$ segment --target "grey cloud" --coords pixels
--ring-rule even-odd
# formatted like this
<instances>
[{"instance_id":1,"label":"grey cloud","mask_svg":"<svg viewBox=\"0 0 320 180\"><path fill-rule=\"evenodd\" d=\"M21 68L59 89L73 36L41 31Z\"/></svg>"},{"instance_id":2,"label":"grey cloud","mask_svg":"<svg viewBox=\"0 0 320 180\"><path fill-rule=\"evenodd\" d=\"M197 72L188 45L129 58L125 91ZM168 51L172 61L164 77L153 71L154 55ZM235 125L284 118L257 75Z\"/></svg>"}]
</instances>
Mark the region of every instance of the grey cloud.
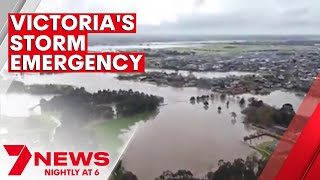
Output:
<instances>
[{"instance_id":1,"label":"grey cloud","mask_svg":"<svg viewBox=\"0 0 320 180\"><path fill-rule=\"evenodd\" d=\"M163 22L159 25L154 26L150 25L138 26L138 33L161 34L235 34L284 34L288 33L293 34L319 34L320 24L320 1L318 0L258 0L190 0L189 2L193 3L195 10L199 10L203 7L207 7L209 2L216 1L222 4L222 8L221 12L215 13L192 11L181 14L178 14L174 22ZM75 12L85 12L89 11L94 12L118 11L112 7L108 3L96 4L90 0L61 0L54 1L48 0L43 0L47 3L51 3L52 9L57 9L62 11ZM135 11L136 9L128 7L124 4L122 5L130 11ZM175 8L183 8L183 5L186 0L181 0L181 6ZM140 2L139 7L149 8L147 6ZM151 0L150 1L158 2L162 0ZM168 6L173 5L169 2Z\"/></svg>"},{"instance_id":2,"label":"grey cloud","mask_svg":"<svg viewBox=\"0 0 320 180\"><path fill-rule=\"evenodd\" d=\"M205 3L205 0L195 0L195 2L194 3L196 7L201 5Z\"/></svg>"},{"instance_id":3,"label":"grey cloud","mask_svg":"<svg viewBox=\"0 0 320 180\"><path fill-rule=\"evenodd\" d=\"M163 23L159 28L158 26L156 32L161 33L161 32L174 33L189 33L222 34L226 33L235 34L281 34L289 33L294 34L319 34L320 24L320 1L309 0L309 3L304 4L304 2L299 0L275 0L274 9L266 7L264 11L261 5L256 6L260 8L252 8L252 3L248 9L236 9L238 10L217 14L188 14L178 17L177 21L173 23ZM149 30L153 27L143 27L141 29ZM248 2L253 2L250 0L242 0Z\"/></svg>"}]
</instances>

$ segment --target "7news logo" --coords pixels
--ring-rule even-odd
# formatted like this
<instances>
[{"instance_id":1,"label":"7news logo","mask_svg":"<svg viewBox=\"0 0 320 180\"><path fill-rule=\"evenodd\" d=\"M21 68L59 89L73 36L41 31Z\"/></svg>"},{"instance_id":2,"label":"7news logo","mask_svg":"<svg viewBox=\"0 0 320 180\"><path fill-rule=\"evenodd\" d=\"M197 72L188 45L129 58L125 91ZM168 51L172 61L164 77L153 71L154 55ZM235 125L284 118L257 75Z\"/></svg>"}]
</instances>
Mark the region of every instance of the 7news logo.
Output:
<instances>
[{"instance_id":1,"label":"7news logo","mask_svg":"<svg viewBox=\"0 0 320 180\"><path fill-rule=\"evenodd\" d=\"M35 152L32 154L29 150L26 145L3 145L5 149L9 156L16 156L17 158L15 162L8 175L11 176L18 176L22 175L22 174L32 158L33 156L34 162L34 167L40 166L40 164L50 167L56 167L54 166L63 167L80 167L78 166L88 167L92 165L98 166L100 167L109 165L109 154L106 152L86 152L88 153L80 152L47 152L42 154L39 152ZM99 175L98 169L92 174L93 169L83 169L80 173L80 169L45 169L45 176L57 176L61 175L66 176L80 176L80 175L84 176Z\"/></svg>"}]
</instances>

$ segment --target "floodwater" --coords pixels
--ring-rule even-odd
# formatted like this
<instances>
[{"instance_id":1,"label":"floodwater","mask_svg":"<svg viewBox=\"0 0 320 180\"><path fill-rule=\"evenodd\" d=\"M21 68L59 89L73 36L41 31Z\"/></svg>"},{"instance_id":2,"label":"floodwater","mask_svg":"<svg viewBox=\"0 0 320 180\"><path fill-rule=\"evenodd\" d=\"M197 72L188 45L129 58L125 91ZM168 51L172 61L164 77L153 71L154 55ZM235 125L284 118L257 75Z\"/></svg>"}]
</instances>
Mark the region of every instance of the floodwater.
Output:
<instances>
[{"instance_id":1,"label":"floodwater","mask_svg":"<svg viewBox=\"0 0 320 180\"><path fill-rule=\"evenodd\" d=\"M169 74L174 73L180 74L183 76L193 75L194 77L199 78L221 78L229 76L240 76L249 75L253 75L256 73L244 72L237 71L221 72L191 72L184 70L178 70L178 71L167 69L146 69L146 72L164 72Z\"/></svg>"},{"instance_id":2,"label":"floodwater","mask_svg":"<svg viewBox=\"0 0 320 180\"><path fill-rule=\"evenodd\" d=\"M25 75L21 80L28 84L68 84L80 87L85 87L87 91L94 92L104 89L118 90L119 89L130 89L164 97L165 101L165 105L160 107L159 114L154 118L148 121L140 121L131 126L123 127L119 139L137 127L138 128L126 152L123 156L123 163L126 169L131 171L143 180L149 180L159 176L166 170L170 170L175 171L179 169L191 170L196 176L202 176L207 172L216 168L219 160L222 159L231 161L236 158L244 158L253 151L242 141L244 136L254 132L251 128L242 123L241 107L239 105L240 96L227 96L226 99L221 99L219 95L215 95L214 99L210 100L207 108L201 103L190 104L189 100L191 96L198 96L212 93L206 90L200 90L196 88L178 88L158 86L142 82L120 81L116 79L116 75L110 74L92 73L94 74L65 74L43 75ZM280 107L286 103L291 103L297 109L303 98L296 96L292 93L280 91L276 91L267 96L254 96L274 106ZM25 102L15 107L17 111L24 108L29 108L37 104L39 97L33 97L29 95L23 95L17 96L13 94L8 96L6 100L1 104L6 108L1 111L7 115L16 115L8 112L10 112L10 106L16 106L10 102L15 99ZM252 95L246 94L241 97L253 97ZM219 114L218 109L219 106L223 109ZM236 117L232 116L232 112L236 112ZM230 104L228 108L226 104L228 100Z\"/></svg>"},{"instance_id":3,"label":"floodwater","mask_svg":"<svg viewBox=\"0 0 320 180\"><path fill-rule=\"evenodd\" d=\"M201 44L197 44L177 43L171 44L155 43L153 44L149 44L131 45L118 45L114 46L110 45L111 46L103 45L91 46L89 47L89 51L114 51L119 49L126 50L130 50L149 49L161 49L174 48L193 47L198 47L202 46Z\"/></svg>"},{"instance_id":4,"label":"floodwater","mask_svg":"<svg viewBox=\"0 0 320 180\"><path fill-rule=\"evenodd\" d=\"M130 44L120 45L116 44L114 45L101 45L89 46L89 51L112 51L121 49L122 50L132 50L151 49L159 49L178 48L195 47L199 47L204 46L208 44L224 43L239 42L246 42L242 40L215 40L217 41L211 40L207 40L205 41L182 41L162 42L143 42L139 44Z\"/></svg>"}]
</instances>

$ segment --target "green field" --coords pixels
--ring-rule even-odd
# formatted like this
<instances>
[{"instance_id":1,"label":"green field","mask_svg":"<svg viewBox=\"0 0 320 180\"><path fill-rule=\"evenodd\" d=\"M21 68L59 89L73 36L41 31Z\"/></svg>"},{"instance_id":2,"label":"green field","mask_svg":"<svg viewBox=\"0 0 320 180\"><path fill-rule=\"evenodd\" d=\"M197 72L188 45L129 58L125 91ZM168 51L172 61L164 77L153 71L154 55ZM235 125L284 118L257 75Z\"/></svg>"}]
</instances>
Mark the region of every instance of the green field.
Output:
<instances>
[{"instance_id":1,"label":"green field","mask_svg":"<svg viewBox=\"0 0 320 180\"><path fill-rule=\"evenodd\" d=\"M99 124L95 127L96 129L98 141L104 147L115 149L118 149L124 144L118 136L121 134L121 130L127 129L131 126L140 121L146 121L150 119L156 115L153 113L142 113L129 117L123 117L108 121L104 123L100 124Z\"/></svg>"},{"instance_id":2,"label":"green field","mask_svg":"<svg viewBox=\"0 0 320 180\"><path fill-rule=\"evenodd\" d=\"M278 52L285 51L290 51L301 50L307 48L307 46L303 46L277 45L270 45L266 44L256 45L237 44L219 43L211 44L204 44L203 46L199 47L189 47L177 48L173 48L173 50L175 50L183 52L188 52L192 51L198 53L205 53L210 54L214 53L219 54L235 54L244 52L248 52L269 51L280 51Z\"/></svg>"},{"instance_id":3,"label":"green field","mask_svg":"<svg viewBox=\"0 0 320 180\"><path fill-rule=\"evenodd\" d=\"M277 142L278 141L274 140L272 141L267 141L259 144L256 148L256 149L263 157L268 159L272 154L272 153L274 150L273 148Z\"/></svg>"}]
</instances>

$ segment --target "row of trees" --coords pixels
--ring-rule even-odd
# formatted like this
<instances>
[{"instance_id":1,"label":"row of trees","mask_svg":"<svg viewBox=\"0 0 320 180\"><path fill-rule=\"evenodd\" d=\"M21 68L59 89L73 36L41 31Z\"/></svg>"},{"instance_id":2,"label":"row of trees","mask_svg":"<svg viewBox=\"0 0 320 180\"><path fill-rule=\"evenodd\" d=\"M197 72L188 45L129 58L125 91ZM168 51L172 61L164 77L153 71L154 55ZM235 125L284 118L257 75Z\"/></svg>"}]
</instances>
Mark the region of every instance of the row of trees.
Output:
<instances>
[{"instance_id":1,"label":"row of trees","mask_svg":"<svg viewBox=\"0 0 320 180\"><path fill-rule=\"evenodd\" d=\"M38 95L49 94L65 94L74 91L74 87L70 85L56 84L39 84L25 85L23 82L19 81L13 81L8 90L8 92L22 93L26 93Z\"/></svg>"},{"instance_id":2,"label":"row of trees","mask_svg":"<svg viewBox=\"0 0 320 180\"><path fill-rule=\"evenodd\" d=\"M109 90L97 91L99 92L93 94L93 100L98 103L100 104L111 103L116 105L117 115L122 116L129 116L140 113L147 112L152 112L156 110L157 110L158 106L163 102L163 98L152 95L146 94L142 92L134 91L130 89L129 91L123 90L114 91Z\"/></svg>"},{"instance_id":3,"label":"row of trees","mask_svg":"<svg viewBox=\"0 0 320 180\"><path fill-rule=\"evenodd\" d=\"M115 115L120 116L129 116L141 113L148 112L156 111L158 107L161 103L163 99L159 97L139 92L134 92L131 90L126 91L126 90L113 91L109 90L97 91L99 92L93 94L88 92L83 88L77 88L72 91L68 93L61 95L55 97L48 101L43 99L40 101L40 105L43 111L58 112L64 116L64 119L74 119L75 115L84 120L89 120L95 118L95 119L99 118L112 119ZM113 107L116 107L116 112L115 112Z\"/></svg>"},{"instance_id":4,"label":"row of trees","mask_svg":"<svg viewBox=\"0 0 320 180\"><path fill-rule=\"evenodd\" d=\"M245 160L241 159L237 159L232 162L226 162L223 160L218 161L218 169L213 172L208 172L206 176L202 178L195 177L191 171L185 170L178 170L177 172L167 171L163 172L159 177L155 178L155 180L258 180L258 178L266 164L268 160L264 159L260 159L255 156L248 156ZM120 165L114 170L112 180L138 180L137 176L136 176L131 172L126 170L122 167L120 162Z\"/></svg>"}]
</instances>

